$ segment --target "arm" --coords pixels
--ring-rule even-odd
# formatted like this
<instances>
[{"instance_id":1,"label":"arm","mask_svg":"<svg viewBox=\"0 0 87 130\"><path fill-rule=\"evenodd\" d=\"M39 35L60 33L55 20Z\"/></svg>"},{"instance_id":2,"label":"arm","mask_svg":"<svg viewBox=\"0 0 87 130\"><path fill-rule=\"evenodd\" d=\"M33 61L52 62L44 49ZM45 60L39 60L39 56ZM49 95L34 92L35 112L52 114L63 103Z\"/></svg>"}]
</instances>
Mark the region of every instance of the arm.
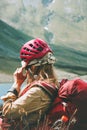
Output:
<instances>
[{"instance_id":1,"label":"arm","mask_svg":"<svg viewBox=\"0 0 87 130\"><path fill-rule=\"evenodd\" d=\"M28 115L29 113L33 113L32 112L41 110L41 112L45 111L48 107L51 101L48 95L42 91L42 89L37 86L33 86L35 87L32 87L22 96L18 98L14 101L10 101L9 99L9 102L5 103L4 107L3 108L3 112L5 116L6 117L10 119L14 118L13 119L21 117L24 115Z\"/></svg>"},{"instance_id":2,"label":"arm","mask_svg":"<svg viewBox=\"0 0 87 130\"><path fill-rule=\"evenodd\" d=\"M6 95L1 97L1 98L4 102L3 107L3 112L5 116L7 114L5 113L10 113L12 104L15 100L17 100L19 92L20 92L20 89L22 84L26 78L26 75L23 75L23 68L22 67L18 69L14 72L14 82L11 88Z\"/></svg>"}]
</instances>

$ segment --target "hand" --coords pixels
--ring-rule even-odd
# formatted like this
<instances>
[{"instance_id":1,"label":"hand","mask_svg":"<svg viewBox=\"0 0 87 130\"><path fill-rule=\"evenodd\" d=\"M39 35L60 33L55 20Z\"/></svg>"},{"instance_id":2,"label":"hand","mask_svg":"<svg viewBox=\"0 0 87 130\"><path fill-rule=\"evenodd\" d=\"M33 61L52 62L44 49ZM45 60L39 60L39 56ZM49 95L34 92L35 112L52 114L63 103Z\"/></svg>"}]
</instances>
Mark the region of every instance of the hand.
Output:
<instances>
[{"instance_id":1,"label":"hand","mask_svg":"<svg viewBox=\"0 0 87 130\"><path fill-rule=\"evenodd\" d=\"M22 84L26 78L27 76L27 71L24 75L23 70L25 69L21 67L22 68L17 68L15 72L14 73L14 83L12 87L15 88L19 93L20 89L20 88Z\"/></svg>"},{"instance_id":2,"label":"hand","mask_svg":"<svg viewBox=\"0 0 87 130\"><path fill-rule=\"evenodd\" d=\"M23 83L27 76L27 73L24 74L23 71L24 70L21 66L21 68L17 68L15 72L14 73L14 82L19 84L20 85Z\"/></svg>"}]
</instances>

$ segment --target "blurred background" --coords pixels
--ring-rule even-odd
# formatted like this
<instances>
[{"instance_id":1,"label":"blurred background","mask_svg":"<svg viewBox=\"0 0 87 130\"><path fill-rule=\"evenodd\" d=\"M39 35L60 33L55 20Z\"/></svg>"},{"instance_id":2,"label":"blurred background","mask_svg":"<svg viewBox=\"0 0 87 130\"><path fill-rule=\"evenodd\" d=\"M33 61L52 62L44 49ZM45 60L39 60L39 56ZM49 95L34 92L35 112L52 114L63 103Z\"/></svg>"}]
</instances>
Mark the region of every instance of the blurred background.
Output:
<instances>
[{"instance_id":1,"label":"blurred background","mask_svg":"<svg viewBox=\"0 0 87 130\"><path fill-rule=\"evenodd\" d=\"M87 11L87 0L0 0L0 82L13 82L13 78L12 75L15 70L19 65L20 67L20 61L19 52L22 45L29 40L33 38L39 37L45 40L52 48L56 57L55 69L57 70L58 77L59 79L66 78L80 77L84 79L87 79Z\"/></svg>"}]
</instances>

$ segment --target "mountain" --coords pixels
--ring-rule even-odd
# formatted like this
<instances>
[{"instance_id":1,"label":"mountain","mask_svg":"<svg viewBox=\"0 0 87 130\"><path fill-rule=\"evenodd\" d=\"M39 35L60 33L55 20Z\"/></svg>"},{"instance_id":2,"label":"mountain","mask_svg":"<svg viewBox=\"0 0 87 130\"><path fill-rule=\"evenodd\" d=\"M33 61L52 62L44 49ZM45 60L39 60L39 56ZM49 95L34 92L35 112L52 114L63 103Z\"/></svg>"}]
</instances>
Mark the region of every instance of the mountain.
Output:
<instances>
[{"instance_id":1,"label":"mountain","mask_svg":"<svg viewBox=\"0 0 87 130\"><path fill-rule=\"evenodd\" d=\"M3 72L12 74L17 67L21 65L20 64L19 52L22 45L29 40L30 40L35 37L31 36L29 36L12 27L6 23L1 20L0 21L0 72ZM56 59L55 67L62 70L74 73L81 75L86 75L87 73L87 52L83 50L81 50L77 51L77 49L72 47L67 46L61 43L59 44L50 44L54 52Z\"/></svg>"},{"instance_id":2,"label":"mountain","mask_svg":"<svg viewBox=\"0 0 87 130\"><path fill-rule=\"evenodd\" d=\"M4 0L0 2L0 15L1 19L10 25L20 30L29 35L31 35L35 37L39 37L43 38L47 41L51 43L58 44L62 43L63 44L68 46L72 46L74 48L82 49L86 51L86 47L87 39L86 35L87 33L87 12L86 14L87 6L87 0L31 0L10 0ZM79 47L82 46L81 48Z\"/></svg>"},{"instance_id":3,"label":"mountain","mask_svg":"<svg viewBox=\"0 0 87 130\"><path fill-rule=\"evenodd\" d=\"M2 71L3 73L3 71L7 73L9 73L14 72L12 71L16 69L14 68L18 65L19 65L20 60L19 57L19 51L21 46L27 41L33 38L33 37L25 35L25 34L15 29L7 24L1 20L0 21L0 72Z\"/></svg>"}]
</instances>

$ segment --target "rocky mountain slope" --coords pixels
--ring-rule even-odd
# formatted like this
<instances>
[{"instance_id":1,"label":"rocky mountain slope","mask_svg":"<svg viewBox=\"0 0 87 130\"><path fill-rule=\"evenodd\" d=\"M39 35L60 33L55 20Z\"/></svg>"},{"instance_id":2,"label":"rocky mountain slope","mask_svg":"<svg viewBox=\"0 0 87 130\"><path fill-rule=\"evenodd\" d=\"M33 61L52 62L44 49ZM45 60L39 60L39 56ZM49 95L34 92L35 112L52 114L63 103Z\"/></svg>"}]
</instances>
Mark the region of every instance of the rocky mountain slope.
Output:
<instances>
[{"instance_id":1,"label":"rocky mountain slope","mask_svg":"<svg viewBox=\"0 0 87 130\"><path fill-rule=\"evenodd\" d=\"M86 35L87 33L87 12L86 14L87 6L87 0L44 0L10 0L1 0L0 5L0 14L1 19L17 29L18 29L29 35L31 35L35 37L40 37L46 39L48 42L56 44L64 44L68 46L71 46L78 49L83 49L85 50L87 39ZM83 47L84 45L84 49Z\"/></svg>"},{"instance_id":2,"label":"rocky mountain slope","mask_svg":"<svg viewBox=\"0 0 87 130\"><path fill-rule=\"evenodd\" d=\"M19 66L20 66L20 62L19 53L21 46L27 41L33 38L34 37L26 35L18 30L15 29L2 21L0 21L0 72L2 72L9 73L9 74L13 73L15 69ZM73 73L75 73L81 75L86 75L87 73L87 52L83 50L81 50L77 51L75 48L61 44L50 44L51 48L53 49L56 60L55 67L59 69Z\"/></svg>"}]
</instances>

